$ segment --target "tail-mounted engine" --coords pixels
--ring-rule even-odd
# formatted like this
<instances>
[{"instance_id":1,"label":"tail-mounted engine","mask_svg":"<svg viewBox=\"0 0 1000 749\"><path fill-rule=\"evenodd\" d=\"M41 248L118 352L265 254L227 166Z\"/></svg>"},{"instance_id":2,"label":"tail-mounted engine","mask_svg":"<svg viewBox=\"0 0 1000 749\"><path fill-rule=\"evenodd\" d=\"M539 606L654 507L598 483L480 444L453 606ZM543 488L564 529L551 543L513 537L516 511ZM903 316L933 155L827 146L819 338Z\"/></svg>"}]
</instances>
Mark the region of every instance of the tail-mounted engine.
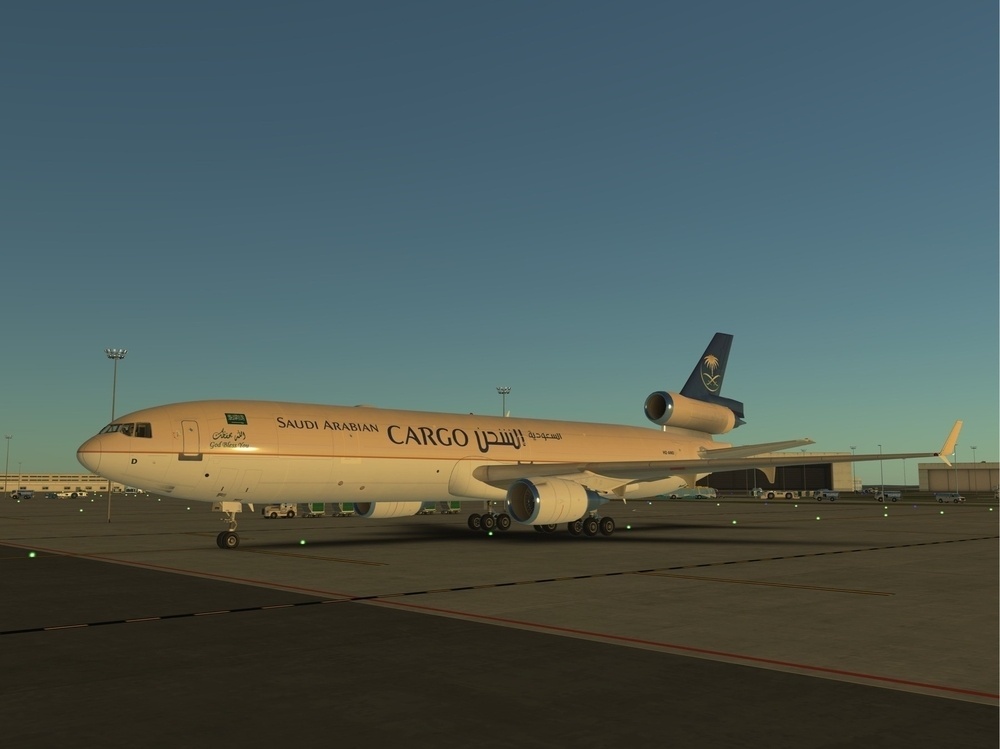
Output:
<instances>
[{"instance_id":1,"label":"tail-mounted engine","mask_svg":"<svg viewBox=\"0 0 1000 749\"><path fill-rule=\"evenodd\" d=\"M644 409L647 419L659 425L666 425L711 434L725 434L743 421L737 419L737 414L730 408L726 406L694 399L675 393L661 391L650 394L645 401Z\"/></svg>"}]
</instances>

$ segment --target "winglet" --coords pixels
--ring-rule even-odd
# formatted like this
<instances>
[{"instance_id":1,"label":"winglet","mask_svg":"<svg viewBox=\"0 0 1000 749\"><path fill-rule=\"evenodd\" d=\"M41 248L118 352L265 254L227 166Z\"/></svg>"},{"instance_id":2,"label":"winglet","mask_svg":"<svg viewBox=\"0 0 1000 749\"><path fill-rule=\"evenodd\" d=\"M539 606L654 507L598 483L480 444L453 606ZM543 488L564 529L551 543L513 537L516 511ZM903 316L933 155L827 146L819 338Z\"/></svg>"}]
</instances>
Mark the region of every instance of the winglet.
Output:
<instances>
[{"instance_id":1,"label":"winglet","mask_svg":"<svg viewBox=\"0 0 1000 749\"><path fill-rule=\"evenodd\" d=\"M941 449L936 455L947 465L952 466L946 456L954 452L959 434L963 424L962 420L957 419L949 435Z\"/></svg>"}]
</instances>

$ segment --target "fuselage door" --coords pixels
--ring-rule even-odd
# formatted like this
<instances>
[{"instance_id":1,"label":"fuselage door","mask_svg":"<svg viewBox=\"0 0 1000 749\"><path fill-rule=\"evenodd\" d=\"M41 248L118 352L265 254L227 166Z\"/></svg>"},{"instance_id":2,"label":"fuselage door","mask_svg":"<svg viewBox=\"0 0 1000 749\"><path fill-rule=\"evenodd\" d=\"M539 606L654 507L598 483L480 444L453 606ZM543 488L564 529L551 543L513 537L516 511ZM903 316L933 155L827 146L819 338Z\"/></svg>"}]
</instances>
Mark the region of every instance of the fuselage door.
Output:
<instances>
[{"instance_id":1,"label":"fuselage door","mask_svg":"<svg viewBox=\"0 0 1000 749\"><path fill-rule=\"evenodd\" d=\"M193 420L182 420L181 424L182 440L182 451L178 457L181 460L202 460L202 454L200 450L200 440L198 422Z\"/></svg>"}]
</instances>

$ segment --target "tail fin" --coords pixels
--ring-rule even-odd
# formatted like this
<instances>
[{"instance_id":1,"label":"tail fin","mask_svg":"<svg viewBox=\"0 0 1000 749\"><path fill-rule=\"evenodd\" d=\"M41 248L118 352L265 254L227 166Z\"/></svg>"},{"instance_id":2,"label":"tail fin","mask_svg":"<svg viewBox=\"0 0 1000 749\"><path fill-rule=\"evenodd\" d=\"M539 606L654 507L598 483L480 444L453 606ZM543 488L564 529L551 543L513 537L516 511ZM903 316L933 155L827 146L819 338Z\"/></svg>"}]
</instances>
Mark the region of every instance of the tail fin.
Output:
<instances>
[{"instance_id":1,"label":"tail fin","mask_svg":"<svg viewBox=\"0 0 1000 749\"><path fill-rule=\"evenodd\" d=\"M731 334L717 332L708 346L680 392L683 396L697 400L722 405L732 410L739 420L738 424L744 423L744 408L743 403L720 395L733 337Z\"/></svg>"}]
</instances>

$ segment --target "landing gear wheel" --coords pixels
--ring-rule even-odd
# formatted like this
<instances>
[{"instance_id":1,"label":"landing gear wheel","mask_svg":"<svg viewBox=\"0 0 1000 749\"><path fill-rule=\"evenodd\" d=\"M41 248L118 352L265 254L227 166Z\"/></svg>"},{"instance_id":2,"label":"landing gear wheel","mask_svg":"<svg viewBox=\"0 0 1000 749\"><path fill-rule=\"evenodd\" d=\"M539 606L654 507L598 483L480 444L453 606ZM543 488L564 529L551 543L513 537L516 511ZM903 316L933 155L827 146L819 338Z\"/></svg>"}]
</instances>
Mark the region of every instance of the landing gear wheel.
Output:
<instances>
[{"instance_id":1,"label":"landing gear wheel","mask_svg":"<svg viewBox=\"0 0 1000 749\"><path fill-rule=\"evenodd\" d=\"M476 531L481 530L481 516L476 513L472 513L468 518L468 527L472 530Z\"/></svg>"},{"instance_id":2,"label":"landing gear wheel","mask_svg":"<svg viewBox=\"0 0 1000 749\"><path fill-rule=\"evenodd\" d=\"M489 514L481 516L481 529L488 532L494 530L497 525L497 520L495 515Z\"/></svg>"},{"instance_id":3,"label":"landing gear wheel","mask_svg":"<svg viewBox=\"0 0 1000 749\"><path fill-rule=\"evenodd\" d=\"M580 536L583 532L583 520L573 521L567 524L567 529L571 535L576 536Z\"/></svg>"},{"instance_id":4,"label":"landing gear wheel","mask_svg":"<svg viewBox=\"0 0 1000 749\"><path fill-rule=\"evenodd\" d=\"M609 517L602 517L599 522L599 529L601 534L605 536L611 536L615 530L615 521Z\"/></svg>"},{"instance_id":5,"label":"landing gear wheel","mask_svg":"<svg viewBox=\"0 0 1000 749\"><path fill-rule=\"evenodd\" d=\"M511 526L511 519L509 515L505 513L502 513L496 516L496 525L499 531L507 531Z\"/></svg>"},{"instance_id":6,"label":"landing gear wheel","mask_svg":"<svg viewBox=\"0 0 1000 749\"><path fill-rule=\"evenodd\" d=\"M597 519L593 517L589 517L583 521L583 530L586 535L590 537L596 536L599 530L599 525Z\"/></svg>"},{"instance_id":7,"label":"landing gear wheel","mask_svg":"<svg viewBox=\"0 0 1000 749\"><path fill-rule=\"evenodd\" d=\"M554 533L557 529L557 524L547 524L542 526L541 525L542 530L547 533Z\"/></svg>"},{"instance_id":8,"label":"landing gear wheel","mask_svg":"<svg viewBox=\"0 0 1000 749\"><path fill-rule=\"evenodd\" d=\"M238 547L240 542L239 536L236 532L230 531L224 531L218 535L217 540L218 547L225 549L234 549Z\"/></svg>"}]
</instances>

